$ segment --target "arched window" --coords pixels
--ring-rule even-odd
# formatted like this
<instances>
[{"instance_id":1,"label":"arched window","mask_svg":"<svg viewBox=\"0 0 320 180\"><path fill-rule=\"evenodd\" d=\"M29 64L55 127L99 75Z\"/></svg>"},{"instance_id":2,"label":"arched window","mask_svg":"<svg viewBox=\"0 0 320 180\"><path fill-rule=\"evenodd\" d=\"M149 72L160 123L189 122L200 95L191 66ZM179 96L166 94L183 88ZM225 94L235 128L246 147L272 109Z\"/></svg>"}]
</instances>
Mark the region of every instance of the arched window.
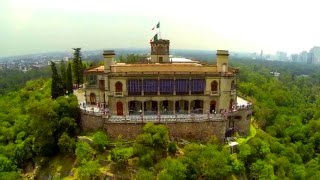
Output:
<instances>
[{"instance_id":1,"label":"arched window","mask_svg":"<svg viewBox=\"0 0 320 180\"><path fill-rule=\"evenodd\" d=\"M222 72L227 72L227 64L225 63L223 64L222 65Z\"/></svg>"},{"instance_id":2,"label":"arched window","mask_svg":"<svg viewBox=\"0 0 320 180\"><path fill-rule=\"evenodd\" d=\"M115 85L115 88L116 92L122 92L122 83L118 81Z\"/></svg>"},{"instance_id":3,"label":"arched window","mask_svg":"<svg viewBox=\"0 0 320 180\"><path fill-rule=\"evenodd\" d=\"M217 81L212 81L211 86L211 91L218 91L218 85Z\"/></svg>"},{"instance_id":4,"label":"arched window","mask_svg":"<svg viewBox=\"0 0 320 180\"><path fill-rule=\"evenodd\" d=\"M235 82L233 80L231 83L231 90L235 90Z\"/></svg>"}]
</instances>

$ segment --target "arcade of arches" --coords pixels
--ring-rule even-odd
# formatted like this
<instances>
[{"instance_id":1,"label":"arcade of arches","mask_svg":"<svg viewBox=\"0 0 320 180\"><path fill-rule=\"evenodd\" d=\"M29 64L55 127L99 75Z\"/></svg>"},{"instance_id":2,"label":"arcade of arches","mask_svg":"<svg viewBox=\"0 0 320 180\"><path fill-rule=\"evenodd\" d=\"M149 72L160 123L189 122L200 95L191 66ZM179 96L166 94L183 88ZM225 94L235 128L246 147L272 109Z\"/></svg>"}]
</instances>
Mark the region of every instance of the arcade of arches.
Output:
<instances>
[{"instance_id":1,"label":"arcade of arches","mask_svg":"<svg viewBox=\"0 0 320 180\"><path fill-rule=\"evenodd\" d=\"M128 103L128 107L129 115L138 115L143 113L145 115L166 114L187 114L191 113L198 114L202 114L203 112L203 108L204 102L201 100L185 101L187 100L171 101L173 100L155 101L149 100L144 102L138 101L129 101ZM215 111L216 106L211 106L213 107ZM120 113L119 113L117 108L117 114L122 114ZM119 108L121 108L120 105ZM117 107L118 109L118 104Z\"/></svg>"}]
</instances>

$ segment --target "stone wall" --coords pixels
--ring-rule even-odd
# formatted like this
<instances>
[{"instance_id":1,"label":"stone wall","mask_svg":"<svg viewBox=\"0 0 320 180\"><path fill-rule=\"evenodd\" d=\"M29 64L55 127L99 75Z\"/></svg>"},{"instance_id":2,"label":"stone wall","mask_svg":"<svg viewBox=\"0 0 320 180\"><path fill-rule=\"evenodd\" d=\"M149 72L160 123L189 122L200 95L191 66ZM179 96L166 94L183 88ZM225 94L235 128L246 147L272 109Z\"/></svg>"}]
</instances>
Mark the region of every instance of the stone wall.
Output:
<instances>
[{"instance_id":1,"label":"stone wall","mask_svg":"<svg viewBox=\"0 0 320 180\"><path fill-rule=\"evenodd\" d=\"M215 136L221 141L224 141L225 132L227 125L227 120L221 120L219 121L211 121L189 122L173 122L163 123L155 122L155 124L162 124L168 127L171 139L177 139L182 138L191 139L208 140L210 137ZM95 130L103 128L111 138L115 139L120 135L125 139L132 139L142 132L142 128L147 123L143 122L132 123L118 122L109 122L104 118L90 114L82 113L81 122L81 126L83 130Z\"/></svg>"},{"instance_id":2,"label":"stone wall","mask_svg":"<svg viewBox=\"0 0 320 180\"><path fill-rule=\"evenodd\" d=\"M81 119L80 124L81 128L85 131L96 130L103 128L103 126L105 119L100 116L97 116L95 115L82 112L81 113Z\"/></svg>"},{"instance_id":3,"label":"stone wall","mask_svg":"<svg viewBox=\"0 0 320 180\"><path fill-rule=\"evenodd\" d=\"M249 133L251 121L252 110L238 110L236 114L237 116L241 116L241 120L237 120L237 119L234 120L235 124L235 127L238 129L239 133L239 134L243 135L247 135Z\"/></svg>"}]
</instances>

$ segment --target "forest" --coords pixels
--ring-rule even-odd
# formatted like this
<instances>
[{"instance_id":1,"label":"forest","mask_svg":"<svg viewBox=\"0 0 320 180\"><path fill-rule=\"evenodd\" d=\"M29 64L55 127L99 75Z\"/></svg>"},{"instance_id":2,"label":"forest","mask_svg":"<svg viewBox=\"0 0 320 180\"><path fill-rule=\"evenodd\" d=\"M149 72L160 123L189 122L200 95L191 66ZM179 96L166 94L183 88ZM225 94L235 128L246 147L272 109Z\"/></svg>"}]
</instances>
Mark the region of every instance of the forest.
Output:
<instances>
[{"instance_id":1,"label":"forest","mask_svg":"<svg viewBox=\"0 0 320 180\"><path fill-rule=\"evenodd\" d=\"M55 99L51 99L51 79L47 78L36 79L29 81L21 88L7 88L0 98L0 179L27 179L33 177L50 177L54 179L102 179L106 177L113 177L127 179L273 179L320 179L320 79L319 66L284 62L242 60L231 60L231 66L241 68L238 77L238 94L254 104L254 114L252 122L256 133L250 139L238 145L235 153L231 153L228 146L217 141L215 137L206 142L201 142L196 140L170 141L168 129L164 126L150 123L146 124L141 133L135 140L128 141L119 137L115 140L110 139L103 131L91 132L82 132L79 127L79 111L77 99L73 94L61 96ZM280 77L275 77L271 72L280 72ZM11 76L7 76L1 81L10 81ZM31 174L28 169L33 169Z\"/></svg>"}]
</instances>

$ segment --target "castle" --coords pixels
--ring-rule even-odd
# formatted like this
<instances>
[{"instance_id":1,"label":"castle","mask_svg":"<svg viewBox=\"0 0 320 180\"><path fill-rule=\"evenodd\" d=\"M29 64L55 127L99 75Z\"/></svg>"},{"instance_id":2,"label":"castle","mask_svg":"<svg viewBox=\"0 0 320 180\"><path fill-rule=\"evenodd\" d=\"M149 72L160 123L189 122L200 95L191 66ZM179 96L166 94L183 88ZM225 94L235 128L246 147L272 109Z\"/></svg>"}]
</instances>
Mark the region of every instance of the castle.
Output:
<instances>
[{"instance_id":1,"label":"castle","mask_svg":"<svg viewBox=\"0 0 320 180\"><path fill-rule=\"evenodd\" d=\"M217 54L216 65L206 64L191 60L178 58L174 58L170 56L170 40L160 39L151 42L151 53L148 62L131 64L114 62L115 53L112 49L103 51L104 61L103 66L89 68L84 71L85 87L85 97L87 104L103 104L108 107L109 111L108 121L110 122L114 119L124 117L126 121L141 119L147 121L155 121L161 123L159 116L175 118L179 117L182 122L184 117L189 118L193 117L192 121L196 121L198 116L210 121L210 117L216 117L225 124L220 134L223 134L231 128L236 128L238 132L245 134L248 132L250 125L250 119L252 111L248 106L247 102L240 104L237 95L237 74L239 70L229 66L229 54L227 50L217 50Z\"/></svg>"}]
</instances>

